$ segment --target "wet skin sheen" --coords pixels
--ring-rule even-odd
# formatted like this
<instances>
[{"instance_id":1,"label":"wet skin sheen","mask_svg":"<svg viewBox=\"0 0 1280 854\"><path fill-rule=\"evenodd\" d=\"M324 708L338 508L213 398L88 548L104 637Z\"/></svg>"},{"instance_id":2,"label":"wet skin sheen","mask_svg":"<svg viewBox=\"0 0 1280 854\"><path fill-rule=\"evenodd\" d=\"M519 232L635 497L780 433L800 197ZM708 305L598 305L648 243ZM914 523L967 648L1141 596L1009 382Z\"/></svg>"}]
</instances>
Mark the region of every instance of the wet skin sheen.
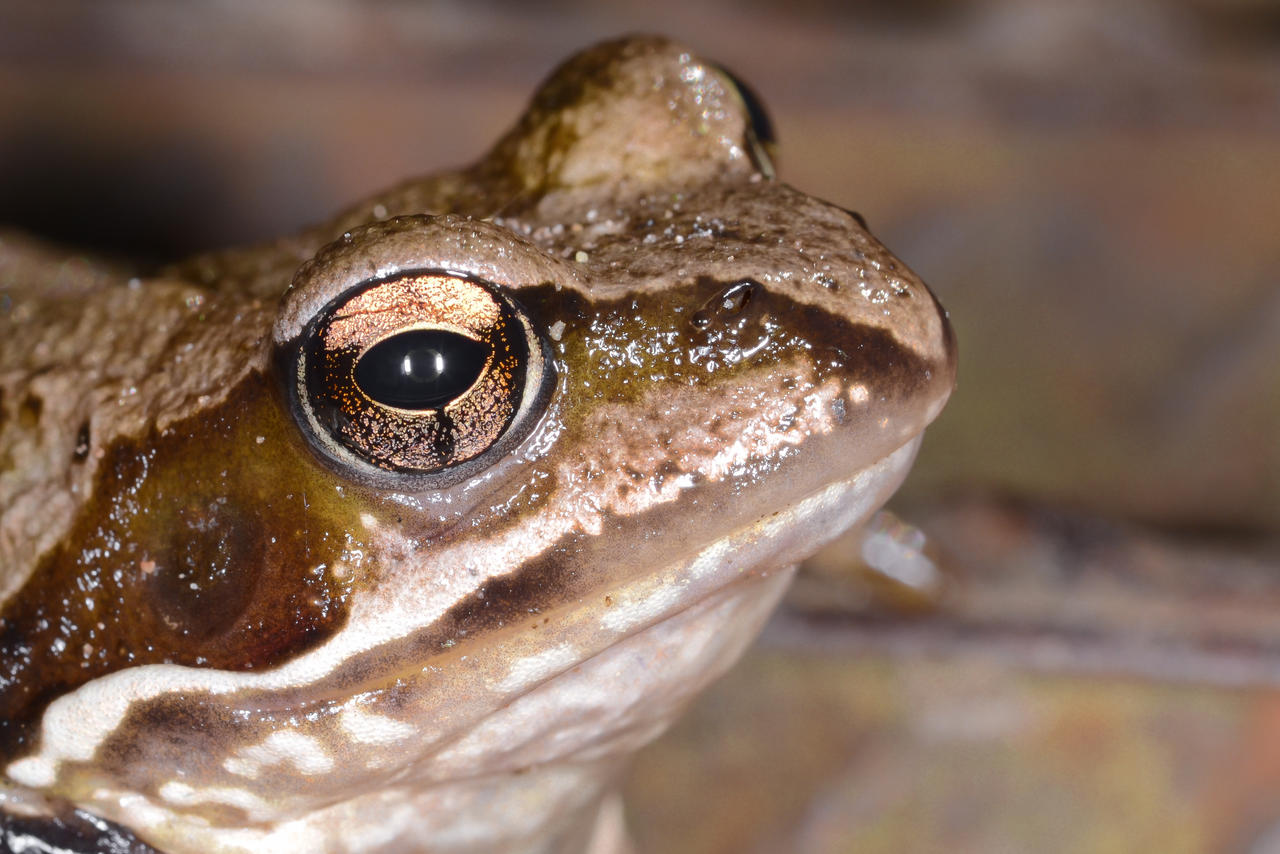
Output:
<instances>
[{"instance_id":1,"label":"wet skin sheen","mask_svg":"<svg viewBox=\"0 0 1280 854\"><path fill-rule=\"evenodd\" d=\"M411 182L359 205L328 224L265 246L200 257L140 280L9 237L0 242L0 710L4 844L39 835L69 850L534 852L619 851L624 839L608 793L627 755L659 734L692 696L733 662L770 612L798 560L875 510L895 488L954 383L954 347L944 315L923 284L869 235L858 216L797 192L774 178L760 116L728 75L677 45L651 38L601 45L570 60L547 81L515 128L472 168Z\"/></svg>"}]
</instances>

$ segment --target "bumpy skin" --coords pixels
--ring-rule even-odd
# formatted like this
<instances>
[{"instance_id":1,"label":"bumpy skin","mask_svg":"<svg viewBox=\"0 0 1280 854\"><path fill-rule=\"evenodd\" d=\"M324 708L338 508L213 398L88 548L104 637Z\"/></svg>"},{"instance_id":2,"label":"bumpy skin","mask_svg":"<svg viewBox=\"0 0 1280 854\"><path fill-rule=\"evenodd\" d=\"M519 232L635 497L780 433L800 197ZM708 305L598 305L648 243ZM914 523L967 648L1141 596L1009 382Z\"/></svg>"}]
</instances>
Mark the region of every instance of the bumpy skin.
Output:
<instances>
[{"instance_id":1,"label":"bumpy skin","mask_svg":"<svg viewBox=\"0 0 1280 854\"><path fill-rule=\"evenodd\" d=\"M122 835L166 851L369 851L518 852L606 850L614 823L593 819L623 758L660 732L691 696L732 662L769 613L796 561L877 508L904 475L923 429L942 407L954 381L954 346L945 318L924 285L869 235L856 216L776 182L740 91L721 71L663 39L634 39L598 46L570 60L545 84L516 128L473 168L416 181L366 202L326 225L268 246L204 256L142 281L9 237L0 246L0 595L0 752L5 762L5 831ZM362 482L319 458L281 390L278 354L303 335L312 316L352 282L417 269L452 270L509 290L546 342L556 380L533 431L502 458L444 488L410 492Z\"/></svg>"}]
</instances>

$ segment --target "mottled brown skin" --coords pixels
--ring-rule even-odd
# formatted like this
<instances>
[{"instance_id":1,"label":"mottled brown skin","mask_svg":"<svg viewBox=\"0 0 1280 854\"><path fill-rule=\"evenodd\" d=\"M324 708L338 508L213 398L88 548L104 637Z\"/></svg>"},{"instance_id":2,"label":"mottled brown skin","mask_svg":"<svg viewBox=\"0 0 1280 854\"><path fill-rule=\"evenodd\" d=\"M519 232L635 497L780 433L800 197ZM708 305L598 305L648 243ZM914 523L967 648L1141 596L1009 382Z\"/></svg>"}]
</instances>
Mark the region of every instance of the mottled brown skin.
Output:
<instances>
[{"instance_id":1,"label":"mottled brown skin","mask_svg":"<svg viewBox=\"0 0 1280 854\"><path fill-rule=\"evenodd\" d=\"M662 39L632 39L592 48L558 69L512 132L473 168L413 182L359 205L328 224L269 245L199 257L142 282L88 262L72 263L17 237L0 245L0 712L0 748L16 793L43 799L50 815L79 804L173 850L304 850L318 837L277 835L295 819L339 850L408 850L451 820L432 813L434 801L487 803L508 786L539 786L545 739L511 722L491 749L484 733L532 698L578 706L581 688L554 692L642 638L694 650L700 611L744 614L743 644L782 572L856 518L814 498L894 459L869 485L841 487L872 510L902 474L914 440L940 408L954 380L954 345L944 317L925 287L849 214L777 182L740 93L723 73ZM549 385L529 423L495 451L429 480L389 480L351 470L318 448L290 393L289 366L317 313L361 282L415 272L454 272L503 288L542 338ZM628 725L606 724L607 710L564 712L566 724L597 727L566 755L603 787L613 764L737 654L728 644L625 715ZM497 826L482 851L545 851L590 831L579 815L599 798L576 783L534 830L515 840ZM366 843L342 804L393 788L417 817L384 841ZM393 747L350 737L352 715L374 713L402 739ZM521 673L539 672L551 654L560 674L525 685ZM357 807L372 828L407 820ZM127 807L137 795L157 817Z\"/></svg>"}]
</instances>

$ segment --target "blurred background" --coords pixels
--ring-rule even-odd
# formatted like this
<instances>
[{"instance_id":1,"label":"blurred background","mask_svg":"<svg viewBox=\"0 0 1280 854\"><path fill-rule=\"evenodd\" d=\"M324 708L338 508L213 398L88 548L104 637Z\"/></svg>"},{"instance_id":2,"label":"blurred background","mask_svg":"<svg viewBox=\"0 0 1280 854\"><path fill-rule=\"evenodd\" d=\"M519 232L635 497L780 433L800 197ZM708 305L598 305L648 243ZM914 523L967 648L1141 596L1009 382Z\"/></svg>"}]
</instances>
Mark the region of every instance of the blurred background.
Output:
<instances>
[{"instance_id":1,"label":"blurred background","mask_svg":"<svg viewBox=\"0 0 1280 854\"><path fill-rule=\"evenodd\" d=\"M403 178L475 160L516 117L538 81L578 47L629 31L665 32L731 68L761 95L778 129L780 174L789 184L863 213L879 238L922 275L951 313L961 347L960 381L896 507L929 534L940 574L924 589L823 565L803 583L748 658L637 764L628 783L629 818L644 852L1280 852L1280 4L1270 0L930 0L558 3L317 0L169 2L165 0L0 0L0 222L69 245L149 262L287 233Z\"/></svg>"}]
</instances>

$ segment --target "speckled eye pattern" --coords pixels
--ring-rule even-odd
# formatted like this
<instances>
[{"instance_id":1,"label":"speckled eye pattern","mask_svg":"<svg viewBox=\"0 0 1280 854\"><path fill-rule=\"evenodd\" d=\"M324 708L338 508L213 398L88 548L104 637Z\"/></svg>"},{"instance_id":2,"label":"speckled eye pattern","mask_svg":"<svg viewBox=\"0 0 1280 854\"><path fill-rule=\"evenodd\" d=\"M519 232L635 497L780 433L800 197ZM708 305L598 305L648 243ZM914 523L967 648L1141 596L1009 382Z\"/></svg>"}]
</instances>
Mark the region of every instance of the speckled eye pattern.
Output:
<instances>
[{"instance_id":1,"label":"speckled eye pattern","mask_svg":"<svg viewBox=\"0 0 1280 854\"><path fill-rule=\"evenodd\" d=\"M312 321L302 337L293 374L298 405L313 442L327 458L392 474L432 475L473 460L528 433L517 421L531 421L529 401L545 386L547 369L539 337L517 305L497 287L460 274L431 271L404 273L359 285L336 298Z\"/></svg>"}]
</instances>

